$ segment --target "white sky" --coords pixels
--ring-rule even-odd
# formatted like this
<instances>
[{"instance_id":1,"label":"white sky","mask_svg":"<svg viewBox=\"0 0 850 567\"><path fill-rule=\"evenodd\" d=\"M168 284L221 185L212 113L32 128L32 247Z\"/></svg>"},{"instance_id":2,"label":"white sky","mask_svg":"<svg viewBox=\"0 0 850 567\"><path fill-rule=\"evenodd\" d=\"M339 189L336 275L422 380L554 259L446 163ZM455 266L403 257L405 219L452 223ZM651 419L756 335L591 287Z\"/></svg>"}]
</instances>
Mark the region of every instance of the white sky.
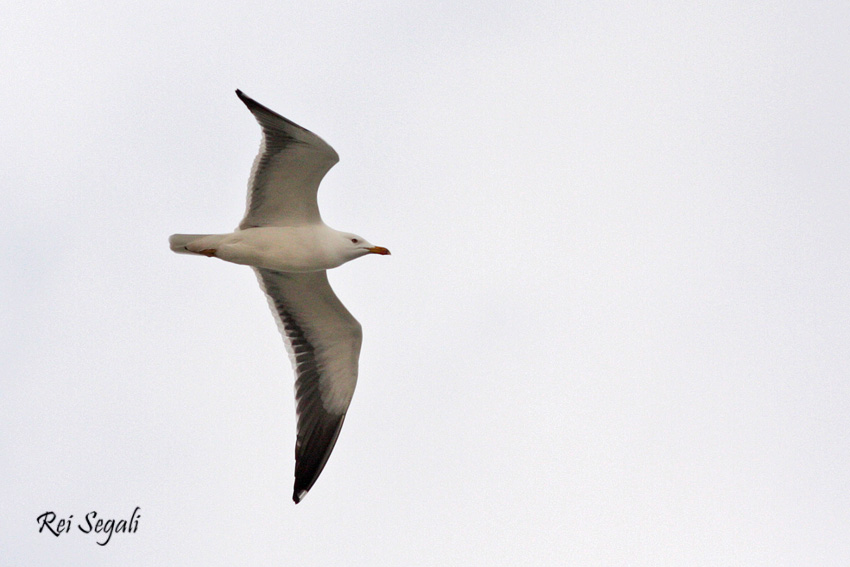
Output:
<instances>
[{"instance_id":1,"label":"white sky","mask_svg":"<svg viewBox=\"0 0 850 567\"><path fill-rule=\"evenodd\" d=\"M242 2L111 2L9 3L1 7L0 182L4 190L0 257L2 379L0 391L0 562L4 565L187 566L274 565L847 565L850 561L850 300L850 34L850 3L792 3L532 2L518 3ZM313 490L297 508L291 501L295 423L291 371L285 350L251 269L169 252L169 233L230 231L242 216L248 172L259 143L260 129L232 91L237 88L320 135L342 155L319 191L324 220L391 249L393 256L360 259L330 274L336 292L365 327L360 382L336 450ZM139 532L115 535L105 548L77 530L57 538L37 531L37 515L126 517L141 506Z\"/></svg>"}]
</instances>

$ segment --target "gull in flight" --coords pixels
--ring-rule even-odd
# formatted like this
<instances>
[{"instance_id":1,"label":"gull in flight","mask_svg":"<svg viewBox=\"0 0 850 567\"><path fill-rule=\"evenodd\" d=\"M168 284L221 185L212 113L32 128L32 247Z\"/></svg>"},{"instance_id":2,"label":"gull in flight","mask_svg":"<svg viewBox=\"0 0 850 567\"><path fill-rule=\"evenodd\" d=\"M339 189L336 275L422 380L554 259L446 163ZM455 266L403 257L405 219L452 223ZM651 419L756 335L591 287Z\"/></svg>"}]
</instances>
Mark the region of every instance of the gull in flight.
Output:
<instances>
[{"instance_id":1,"label":"gull in flight","mask_svg":"<svg viewBox=\"0 0 850 567\"><path fill-rule=\"evenodd\" d=\"M249 109L262 128L262 142L251 171L245 215L235 232L225 234L174 234L169 239L171 250L178 253L207 256L253 267L283 336L294 368L297 415L296 461L293 500L297 504L311 488L323 469L336 443L356 385L362 336L361 326L336 296L329 284L326 271L367 254L390 255L386 248L373 245L358 235L335 230L322 223L317 202L317 191L322 178L339 159L335 150L318 136L276 113L237 90L236 94Z\"/></svg>"}]
</instances>

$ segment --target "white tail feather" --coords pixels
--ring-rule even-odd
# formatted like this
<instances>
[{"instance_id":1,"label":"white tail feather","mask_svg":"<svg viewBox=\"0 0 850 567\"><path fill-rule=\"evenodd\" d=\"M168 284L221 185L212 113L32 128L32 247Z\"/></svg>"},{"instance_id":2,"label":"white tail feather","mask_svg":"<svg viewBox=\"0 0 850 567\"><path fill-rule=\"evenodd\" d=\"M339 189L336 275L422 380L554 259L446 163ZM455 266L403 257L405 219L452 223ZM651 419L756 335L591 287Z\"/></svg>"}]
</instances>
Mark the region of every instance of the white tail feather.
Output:
<instances>
[{"instance_id":1,"label":"white tail feather","mask_svg":"<svg viewBox=\"0 0 850 567\"><path fill-rule=\"evenodd\" d=\"M186 254L197 254L197 252L190 251L187 246L190 242L208 236L203 234L174 234L169 237L169 241L171 250L177 253Z\"/></svg>"}]
</instances>

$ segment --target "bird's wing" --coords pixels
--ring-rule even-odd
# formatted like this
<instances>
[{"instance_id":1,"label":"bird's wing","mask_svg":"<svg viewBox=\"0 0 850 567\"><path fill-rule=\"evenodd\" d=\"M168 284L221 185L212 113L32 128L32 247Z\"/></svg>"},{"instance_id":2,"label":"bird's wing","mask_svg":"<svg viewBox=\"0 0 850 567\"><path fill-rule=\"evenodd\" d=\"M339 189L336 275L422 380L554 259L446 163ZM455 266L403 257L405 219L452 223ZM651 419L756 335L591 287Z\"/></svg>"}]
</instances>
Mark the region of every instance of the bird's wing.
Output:
<instances>
[{"instance_id":1,"label":"bird's wing","mask_svg":"<svg viewBox=\"0 0 850 567\"><path fill-rule=\"evenodd\" d=\"M262 288L266 294L287 346L296 373L297 429L295 479L293 499L297 504L315 482L325 465L336 442L356 385L362 335L361 326L338 299L331 288L325 271L301 273L281 272L255 267Z\"/></svg>"},{"instance_id":2,"label":"bird's wing","mask_svg":"<svg viewBox=\"0 0 850 567\"><path fill-rule=\"evenodd\" d=\"M261 226L294 226L321 222L317 201L317 190L322 179L329 169L340 160L333 148L318 136L283 117L237 90L237 94L252 113L262 128L263 136L259 152L254 161L249 182L246 212L239 229Z\"/></svg>"}]
</instances>

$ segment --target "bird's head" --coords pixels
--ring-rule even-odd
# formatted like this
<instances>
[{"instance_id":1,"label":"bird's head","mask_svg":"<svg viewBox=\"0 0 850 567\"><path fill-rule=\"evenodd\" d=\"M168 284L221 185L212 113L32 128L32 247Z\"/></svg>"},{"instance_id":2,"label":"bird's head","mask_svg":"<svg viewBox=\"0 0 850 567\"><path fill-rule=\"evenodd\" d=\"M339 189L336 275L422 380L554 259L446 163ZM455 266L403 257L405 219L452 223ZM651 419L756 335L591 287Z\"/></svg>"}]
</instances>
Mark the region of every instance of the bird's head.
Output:
<instances>
[{"instance_id":1,"label":"bird's head","mask_svg":"<svg viewBox=\"0 0 850 567\"><path fill-rule=\"evenodd\" d=\"M345 239L345 248L348 256L352 259L363 256L367 254L371 254L390 255L390 251L386 248L373 245L365 239L357 235L348 233L341 233L341 238Z\"/></svg>"}]
</instances>

